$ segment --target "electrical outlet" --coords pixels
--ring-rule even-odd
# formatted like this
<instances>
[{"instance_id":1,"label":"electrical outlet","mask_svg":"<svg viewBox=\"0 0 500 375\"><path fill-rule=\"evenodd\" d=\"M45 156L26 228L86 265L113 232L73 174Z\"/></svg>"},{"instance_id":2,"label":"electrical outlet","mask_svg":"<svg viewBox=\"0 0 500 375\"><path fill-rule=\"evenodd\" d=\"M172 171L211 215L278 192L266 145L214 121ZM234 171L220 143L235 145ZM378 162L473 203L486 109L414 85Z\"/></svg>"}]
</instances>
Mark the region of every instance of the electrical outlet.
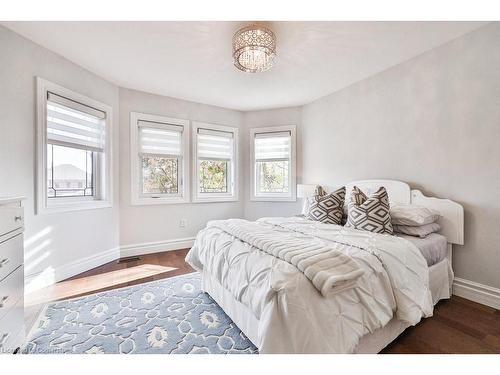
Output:
<instances>
[{"instance_id":1,"label":"electrical outlet","mask_svg":"<svg viewBox=\"0 0 500 375\"><path fill-rule=\"evenodd\" d=\"M187 226L187 219L181 219L179 222L179 227L182 228L186 228Z\"/></svg>"}]
</instances>

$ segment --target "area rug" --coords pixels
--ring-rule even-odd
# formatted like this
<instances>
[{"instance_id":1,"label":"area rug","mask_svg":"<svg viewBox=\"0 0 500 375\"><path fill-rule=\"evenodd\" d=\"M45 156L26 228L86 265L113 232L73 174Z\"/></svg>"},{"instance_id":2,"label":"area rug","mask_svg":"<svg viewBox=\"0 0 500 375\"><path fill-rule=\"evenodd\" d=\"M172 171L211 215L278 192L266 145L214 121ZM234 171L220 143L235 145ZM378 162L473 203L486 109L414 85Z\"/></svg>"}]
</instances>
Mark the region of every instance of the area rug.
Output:
<instances>
[{"instance_id":1,"label":"area rug","mask_svg":"<svg viewBox=\"0 0 500 375\"><path fill-rule=\"evenodd\" d=\"M199 273L195 273L151 282L49 304L34 329L23 352L28 354L35 353L71 353L75 354L92 353L182 353L257 353L257 349L207 293L201 292L201 282Z\"/></svg>"}]
</instances>

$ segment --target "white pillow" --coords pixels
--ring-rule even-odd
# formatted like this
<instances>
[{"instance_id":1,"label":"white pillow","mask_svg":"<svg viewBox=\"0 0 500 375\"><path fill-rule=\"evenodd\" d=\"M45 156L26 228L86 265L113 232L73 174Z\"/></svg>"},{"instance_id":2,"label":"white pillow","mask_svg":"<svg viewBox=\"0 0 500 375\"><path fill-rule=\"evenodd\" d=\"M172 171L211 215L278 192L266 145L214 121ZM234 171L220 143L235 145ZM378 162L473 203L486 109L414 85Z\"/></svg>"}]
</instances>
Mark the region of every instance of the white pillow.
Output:
<instances>
[{"instance_id":1,"label":"white pillow","mask_svg":"<svg viewBox=\"0 0 500 375\"><path fill-rule=\"evenodd\" d=\"M438 232L441 228L439 224L435 223L431 223L420 226L396 225L393 225L394 232L422 238L424 238L428 235L432 233Z\"/></svg>"},{"instance_id":2,"label":"white pillow","mask_svg":"<svg viewBox=\"0 0 500 375\"><path fill-rule=\"evenodd\" d=\"M441 216L439 212L429 208L421 206L415 205L403 205L399 204L390 207L390 214L393 224L398 225L416 226L420 226L436 222L439 218Z\"/></svg>"},{"instance_id":3,"label":"white pillow","mask_svg":"<svg viewBox=\"0 0 500 375\"><path fill-rule=\"evenodd\" d=\"M309 197L305 197L303 200L303 204L301 214L303 216L307 216L310 203L311 199L313 199L313 197L311 196Z\"/></svg>"}]
</instances>

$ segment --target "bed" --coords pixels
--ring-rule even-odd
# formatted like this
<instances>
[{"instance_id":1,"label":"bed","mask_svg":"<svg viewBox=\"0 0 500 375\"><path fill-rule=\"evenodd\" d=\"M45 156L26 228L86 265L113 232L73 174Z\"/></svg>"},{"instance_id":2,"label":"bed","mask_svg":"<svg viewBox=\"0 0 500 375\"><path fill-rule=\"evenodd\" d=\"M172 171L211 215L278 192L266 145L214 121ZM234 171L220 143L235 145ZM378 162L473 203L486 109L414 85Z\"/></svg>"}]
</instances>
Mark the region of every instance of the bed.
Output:
<instances>
[{"instance_id":1,"label":"bed","mask_svg":"<svg viewBox=\"0 0 500 375\"><path fill-rule=\"evenodd\" d=\"M186 259L202 276L202 287L218 304L262 353L377 353L391 342L407 328L432 315L433 305L442 299L450 298L453 275L451 259L453 244L463 244L463 208L453 201L424 196L419 190L411 190L407 183L391 180L364 180L346 184L347 197L352 187L357 186L368 194L382 186L386 188L391 203L416 204L438 210L442 215L439 221L441 228L436 241L419 243L403 237L381 235L354 230L334 225L311 222L302 218L263 218L253 223L241 220L212 222L200 232ZM317 252L329 250L340 255L342 260L349 258L363 271L352 286L347 278L339 283L318 286L319 273L311 276L299 271L304 260L294 265L272 254L265 244L281 249L314 245ZM446 251L441 248L442 237L446 238ZM417 246L428 246L422 252Z\"/></svg>"}]
</instances>

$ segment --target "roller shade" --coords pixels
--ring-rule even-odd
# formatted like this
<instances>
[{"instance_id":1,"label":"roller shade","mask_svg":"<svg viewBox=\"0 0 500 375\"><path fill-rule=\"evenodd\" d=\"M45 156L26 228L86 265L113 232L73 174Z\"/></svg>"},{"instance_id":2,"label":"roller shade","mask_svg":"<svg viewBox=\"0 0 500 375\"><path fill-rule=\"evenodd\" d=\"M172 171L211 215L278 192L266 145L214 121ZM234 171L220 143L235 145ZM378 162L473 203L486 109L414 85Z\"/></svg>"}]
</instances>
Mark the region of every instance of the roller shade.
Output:
<instances>
[{"instance_id":1,"label":"roller shade","mask_svg":"<svg viewBox=\"0 0 500 375\"><path fill-rule=\"evenodd\" d=\"M147 121L138 121L139 131L140 152L144 154L170 156L182 156L182 133L184 129L183 126L163 124Z\"/></svg>"},{"instance_id":2,"label":"roller shade","mask_svg":"<svg viewBox=\"0 0 500 375\"><path fill-rule=\"evenodd\" d=\"M255 134L255 161L289 160L291 156L291 133L289 131L285 132L259 133Z\"/></svg>"},{"instance_id":3,"label":"roller shade","mask_svg":"<svg viewBox=\"0 0 500 375\"><path fill-rule=\"evenodd\" d=\"M225 160L230 161L233 157L233 142L234 134L230 132L220 131L209 129L198 128L197 141L197 149L198 159L221 160Z\"/></svg>"},{"instance_id":4,"label":"roller shade","mask_svg":"<svg viewBox=\"0 0 500 375\"><path fill-rule=\"evenodd\" d=\"M104 112L77 102L49 92L47 96L47 142L51 144L100 152L104 152L106 131L105 126L106 113Z\"/></svg>"}]
</instances>

